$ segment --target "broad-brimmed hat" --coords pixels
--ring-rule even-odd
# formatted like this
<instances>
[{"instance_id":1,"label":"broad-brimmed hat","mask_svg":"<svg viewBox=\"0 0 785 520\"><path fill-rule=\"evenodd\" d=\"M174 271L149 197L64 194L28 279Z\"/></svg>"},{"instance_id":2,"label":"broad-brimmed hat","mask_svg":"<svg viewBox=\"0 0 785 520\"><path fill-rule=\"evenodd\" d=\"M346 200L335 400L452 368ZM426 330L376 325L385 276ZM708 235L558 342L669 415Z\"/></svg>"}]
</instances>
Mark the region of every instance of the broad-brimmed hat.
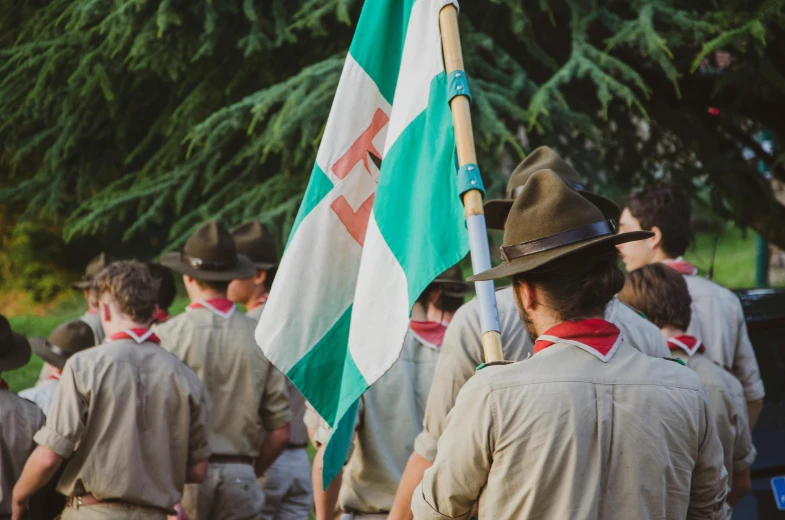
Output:
<instances>
[{"instance_id":1,"label":"broad-brimmed hat","mask_svg":"<svg viewBox=\"0 0 785 520\"><path fill-rule=\"evenodd\" d=\"M433 282L440 285L444 295L448 297L462 298L473 291L473 285L465 282L462 270L458 264L456 264L436 278Z\"/></svg>"},{"instance_id":2,"label":"broad-brimmed hat","mask_svg":"<svg viewBox=\"0 0 785 520\"><path fill-rule=\"evenodd\" d=\"M12 331L10 324L4 316L0 315L0 372L13 370L21 367L27 364L31 356L31 351L29 343L25 337Z\"/></svg>"},{"instance_id":3,"label":"broad-brimmed hat","mask_svg":"<svg viewBox=\"0 0 785 520\"><path fill-rule=\"evenodd\" d=\"M493 280L527 272L563 257L600 244L616 245L651 237L654 233L647 231L640 231L616 234L616 221L607 218L597 207L568 185L553 170L543 170L533 174L514 202L508 216L501 251L503 264L469 278L469 281Z\"/></svg>"},{"instance_id":4,"label":"broad-brimmed hat","mask_svg":"<svg viewBox=\"0 0 785 520\"><path fill-rule=\"evenodd\" d=\"M249 258L243 255L239 255L232 235L221 225L215 221L209 221L196 230L187 241L182 251L165 253L160 258L160 264L176 272L190 276L199 280L210 281L229 281L236 279L250 278L256 274L256 268Z\"/></svg>"},{"instance_id":5,"label":"broad-brimmed hat","mask_svg":"<svg viewBox=\"0 0 785 520\"><path fill-rule=\"evenodd\" d=\"M86 289L90 287L95 276L99 274L104 268L113 263L113 259L107 254L102 252L91 260L86 267L85 273L81 281L72 283L72 288L77 289Z\"/></svg>"},{"instance_id":6,"label":"broad-brimmed hat","mask_svg":"<svg viewBox=\"0 0 785 520\"><path fill-rule=\"evenodd\" d=\"M581 178L574 168L552 149L546 146L541 146L532 151L524 160L519 163L513 171L508 182L505 199L494 199L487 201L484 205L484 210L487 228L503 230L509 212L516 197L533 174L541 170L550 169L559 175L563 180L600 209L607 219L613 219L618 220L621 210L614 202L600 195L584 190Z\"/></svg>"},{"instance_id":7,"label":"broad-brimmed hat","mask_svg":"<svg viewBox=\"0 0 785 520\"><path fill-rule=\"evenodd\" d=\"M232 230L231 233L236 245L238 253L245 255L253 262L257 269L263 270L275 268L278 264L277 248L273 237L265 225L257 220L250 220L241 224Z\"/></svg>"},{"instance_id":8,"label":"broad-brimmed hat","mask_svg":"<svg viewBox=\"0 0 785 520\"><path fill-rule=\"evenodd\" d=\"M40 357L47 363L56 367L61 370L69 357L78 352L95 346L95 340L93 332L88 324L80 320L73 320L58 325L52 332L47 339L39 337L30 338L30 344L33 352Z\"/></svg>"}]
</instances>

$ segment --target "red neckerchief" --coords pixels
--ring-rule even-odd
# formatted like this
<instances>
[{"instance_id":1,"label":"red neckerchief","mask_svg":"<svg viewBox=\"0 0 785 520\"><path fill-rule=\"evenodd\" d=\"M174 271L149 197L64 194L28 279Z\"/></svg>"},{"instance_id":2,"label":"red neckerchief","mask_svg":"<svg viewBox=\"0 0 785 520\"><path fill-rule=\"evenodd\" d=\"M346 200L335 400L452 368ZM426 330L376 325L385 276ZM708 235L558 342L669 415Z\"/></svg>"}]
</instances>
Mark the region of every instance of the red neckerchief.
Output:
<instances>
[{"instance_id":1,"label":"red neckerchief","mask_svg":"<svg viewBox=\"0 0 785 520\"><path fill-rule=\"evenodd\" d=\"M686 275L696 275L698 271L696 267L682 258L683 257L679 257L674 260L666 260L661 263L667 265L681 274Z\"/></svg>"},{"instance_id":2,"label":"red neckerchief","mask_svg":"<svg viewBox=\"0 0 785 520\"><path fill-rule=\"evenodd\" d=\"M441 348L447 327L443 323L431 321L422 321L410 320L410 328L419 342L428 347L438 351Z\"/></svg>"},{"instance_id":3,"label":"red neckerchief","mask_svg":"<svg viewBox=\"0 0 785 520\"><path fill-rule=\"evenodd\" d=\"M170 318L170 314L166 310L158 308L157 307L153 314L152 319L152 323L160 323L165 321Z\"/></svg>"},{"instance_id":4,"label":"red neckerchief","mask_svg":"<svg viewBox=\"0 0 785 520\"><path fill-rule=\"evenodd\" d=\"M190 310L204 308L209 310L215 314L224 318L228 319L235 310L235 304L226 298L215 298L207 300L203 300L189 304L186 310Z\"/></svg>"},{"instance_id":5,"label":"red neckerchief","mask_svg":"<svg viewBox=\"0 0 785 520\"><path fill-rule=\"evenodd\" d=\"M61 380L62 370L58 369L47 377L47 380Z\"/></svg>"},{"instance_id":6,"label":"red neckerchief","mask_svg":"<svg viewBox=\"0 0 785 520\"><path fill-rule=\"evenodd\" d=\"M1 378L0 379L0 390L9 390L9 387L6 381Z\"/></svg>"},{"instance_id":7,"label":"red neckerchief","mask_svg":"<svg viewBox=\"0 0 785 520\"><path fill-rule=\"evenodd\" d=\"M589 319L580 321L564 322L553 327L540 336L535 342L534 349L535 354L557 342L571 344L595 356L603 362L608 362L615 353L622 340L620 329L615 325L602 319Z\"/></svg>"},{"instance_id":8,"label":"red neckerchief","mask_svg":"<svg viewBox=\"0 0 785 520\"><path fill-rule=\"evenodd\" d=\"M265 304L268 300L269 294L266 294L256 300L251 306L247 307L247 310L251 310Z\"/></svg>"},{"instance_id":9,"label":"red neckerchief","mask_svg":"<svg viewBox=\"0 0 785 520\"><path fill-rule=\"evenodd\" d=\"M696 337L685 335L672 337L666 341L671 351L679 349L687 353L690 357L697 353L702 353L705 351L705 347Z\"/></svg>"},{"instance_id":10,"label":"red neckerchief","mask_svg":"<svg viewBox=\"0 0 785 520\"><path fill-rule=\"evenodd\" d=\"M138 344L145 342L160 344L160 339L150 330L146 328L135 328L133 329L129 329L116 333L109 337L109 341L113 341L125 339L130 339L134 341Z\"/></svg>"}]
</instances>

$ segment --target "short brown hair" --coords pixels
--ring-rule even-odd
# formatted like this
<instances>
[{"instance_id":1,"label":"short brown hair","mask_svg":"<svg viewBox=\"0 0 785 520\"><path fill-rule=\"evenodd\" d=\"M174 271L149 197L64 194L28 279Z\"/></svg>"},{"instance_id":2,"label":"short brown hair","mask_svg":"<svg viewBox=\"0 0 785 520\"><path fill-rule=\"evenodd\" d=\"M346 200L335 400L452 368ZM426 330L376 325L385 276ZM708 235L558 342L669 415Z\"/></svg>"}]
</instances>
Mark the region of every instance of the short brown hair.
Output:
<instances>
[{"instance_id":1,"label":"short brown hair","mask_svg":"<svg viewBox=\"0 0 785 520\"><path fill-rule=\"evenodd\" d=\"M686 282L683 276L665 264L655 263L644 266L629 273L623 289L619 294L619 299L626 304L644 313L650 321L660 328L667 326L675 327L683 331L687 331L691 318L691 299Z\"/></svg>"},{"instance_id":2,"label":"short brown hair","mask_svg":"<svg viewBox=\"0 0 785 520\"><path fill-rule=\"evenodd\" d=\"M631 195L627 198L625 206L639 222L643 230L650 230L655 226L660 229L662 236L662 250L671 257L675 258L683 255L689 246L692 238L690 226L691 220L691 205L689 197L683 187L670 183L662 182Z\"/></svg>"},{"instance_id":3,"label":"short brown hair","mask_svg":"<svg viewBox=\"0 0 785 520\"><path fill-rule=\"evenodd\" d=\"M154 278L145 264L135 261L119 261L104 268L96 277L93 283L96 298L100 300L103 294L108 294L115 302L122 313L139 323L148 323L151 319L158 299L159 281Z\"/></svg>"},{"instance_id":4,"label":"short brown hair","mask_svg":"<svg viewBox=\"0 0 785 520\"><path fill-rule=\"evenodd\" d=\"M174 277L171 271L167 268L159 264L148 262L147 265L153 278L159 281L159 288L157 302L158 306L164 310L168 309L172 304L176 296L176 286Z\"/></svg>"},{"instance_id":5,"label":"short brown hair","mask_svg":"<svg viewBox=\"0 0 785 520\"><path fill-rule=\"evenodd\" d=\"M551 307L563 321L574 321L604 314L607 305L624 284L624 277L618 266L616 249L612 246L603 245L571 254L532 271L514 276L512 280L516 283L523 281L534 285L544 291Z\"/></svg>"}]
</instances>

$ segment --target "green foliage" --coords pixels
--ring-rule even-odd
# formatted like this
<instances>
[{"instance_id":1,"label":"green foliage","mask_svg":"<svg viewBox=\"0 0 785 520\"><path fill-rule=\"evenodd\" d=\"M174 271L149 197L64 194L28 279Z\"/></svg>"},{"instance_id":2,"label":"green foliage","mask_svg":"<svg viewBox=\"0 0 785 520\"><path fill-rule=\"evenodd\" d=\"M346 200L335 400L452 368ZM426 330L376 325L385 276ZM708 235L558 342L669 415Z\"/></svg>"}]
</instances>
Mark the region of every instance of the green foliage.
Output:
<instances>
[{"instance_id":1,"label":"green foliage","mask_svg":"<svg viewBox=\"0 0 785 520\"><path fill-rule=\"evenodd\" d=\"M4 0L0 23L0 165L14 181L0 191L0 202L24 201L24 217L43 216L63 223L66 238L118 230L116 237L127 241L156 229L168 236L168 247L176 247L200 221L211 216L232 223L248 217L262 218L284 243L308 179L361 4L359 0L180 1ZM785 246L785 209L775 201L756 169L756 160L763 160L775 176L785 179L779 143L768 153L753 138L764 127L773 133L775 143L783 142L785 119L776 116L783 107L785 55L780 51L785 27L781 0L715 2L662 0L592 1L494 0L463 3L460 19L464 52L474 97L473 111L478 152L492 192L501 191L508 166L537 144L551 144L570 159L595 188L615 196L656 178L669 177L695 190L711 188L716 209ZM732 63L720 68L714 59L717 50L729 51ZM743 146L755 152L753 160L740 157ZM709 106L720 107L719 118L706 114Z\"/></svg>"}]
</instances>

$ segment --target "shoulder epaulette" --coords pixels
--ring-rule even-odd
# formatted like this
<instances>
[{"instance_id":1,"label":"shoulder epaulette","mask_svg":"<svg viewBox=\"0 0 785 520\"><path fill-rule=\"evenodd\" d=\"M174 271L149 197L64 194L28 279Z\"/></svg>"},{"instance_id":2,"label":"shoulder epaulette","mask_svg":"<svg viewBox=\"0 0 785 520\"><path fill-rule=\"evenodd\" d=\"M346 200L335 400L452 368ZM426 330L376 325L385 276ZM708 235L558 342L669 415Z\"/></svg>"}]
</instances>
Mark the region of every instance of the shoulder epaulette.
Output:
<instances>
[{"instance_id":1,"label":"shoulder epaulette","mask_svg":"<svg viewBox=\"0 0 785 520\"><path fill-rule=\"evenodd\" d=\"M480 371L484 368L491 366L500 366L512 364L515 362L511 361L507 361L503 360L501 361L497 361L485 363L483 363L478 366L477 365L476 371Z\"/></svg>"}]
</instances>

